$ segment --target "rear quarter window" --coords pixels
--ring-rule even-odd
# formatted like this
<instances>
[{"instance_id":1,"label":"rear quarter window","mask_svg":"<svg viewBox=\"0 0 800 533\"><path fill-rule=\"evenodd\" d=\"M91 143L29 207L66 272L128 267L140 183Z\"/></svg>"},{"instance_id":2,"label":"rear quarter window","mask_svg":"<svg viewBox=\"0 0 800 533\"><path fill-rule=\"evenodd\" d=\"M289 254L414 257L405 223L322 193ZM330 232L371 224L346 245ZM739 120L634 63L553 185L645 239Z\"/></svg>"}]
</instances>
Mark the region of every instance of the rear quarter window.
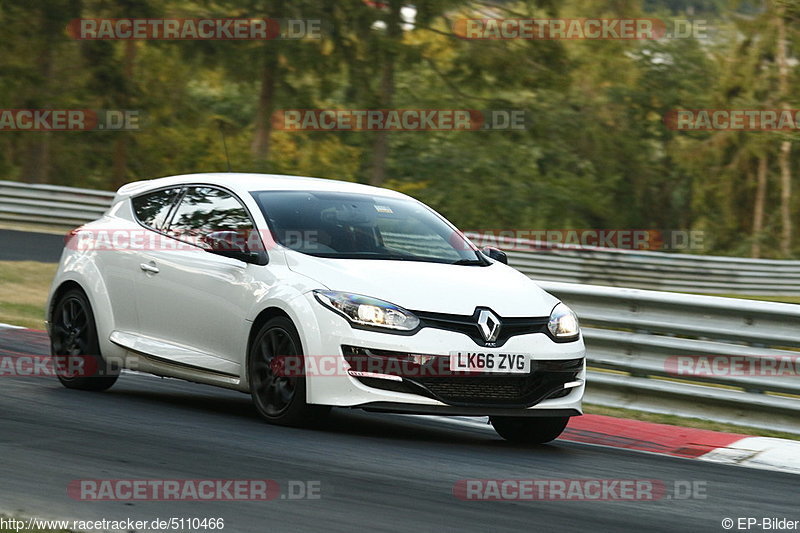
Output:
<instances>
[{"instance_id":1,"label":"rear quarter window","mask_svg":"<svg viewBox=\"0 0 800 533\"><path fill-rule=\"evenodd\" d=\"M165 223L171 208L181 188L172 188L144 194L136 197L132 199L133 210L138 221L145 226L155 229L162 229Z\"/></svg>"}]
</instances>

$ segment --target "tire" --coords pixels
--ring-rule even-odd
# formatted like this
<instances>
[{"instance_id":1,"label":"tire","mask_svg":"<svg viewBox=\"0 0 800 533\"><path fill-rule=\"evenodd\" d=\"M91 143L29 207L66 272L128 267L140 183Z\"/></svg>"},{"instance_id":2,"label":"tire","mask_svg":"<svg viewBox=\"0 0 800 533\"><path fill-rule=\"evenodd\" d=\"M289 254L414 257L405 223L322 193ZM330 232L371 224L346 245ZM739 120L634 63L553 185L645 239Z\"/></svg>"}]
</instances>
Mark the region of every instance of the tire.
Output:
<instances>
[{"instance_id":1,"label":"tire","mask_svg":"<svg viewBox=\"0 0 800 533\"><path fill-rule=\"evenodd\" d=\"M100 391L108 389L118 380L119 368L114 368L105 361L100 351L95 321L91 306L84 292L78 289L72 289L60 296L53 309L50 331L51 350L58 379L66 388L91 391ZM69 369L80 369L77 375Z\"/></svg>"},{"instance_id":2,"label":"tire","mask_svg":"<svg viewBox=\"0 0 800 533\"><path fill-rule=\"evenodd\" d=\"M497 433L505 439L511 442L526 444L541 444L549 442L559 437L567 425L570 417L491 417L490 421Z\"/></svg>"},{"instance_id":3,"label":"tire","mask_svg":"<svg viewBox=\"0 0 800 533\"><path fill-rule=\"evenodd\" d=\"M292 321L285 317L276 317L271 319L262 326L252 344L248 358L248 372L251 395L257 411L264 419L273 424L289 426L309 426L320 422L330 411L330 406L310 405L306 403L306 378L302 375L303 363L303 352L300 338ZM299 372L284 373L276 370L287 359L292 359L292 368L300 368Z\"/></svg>"}]
</instances>

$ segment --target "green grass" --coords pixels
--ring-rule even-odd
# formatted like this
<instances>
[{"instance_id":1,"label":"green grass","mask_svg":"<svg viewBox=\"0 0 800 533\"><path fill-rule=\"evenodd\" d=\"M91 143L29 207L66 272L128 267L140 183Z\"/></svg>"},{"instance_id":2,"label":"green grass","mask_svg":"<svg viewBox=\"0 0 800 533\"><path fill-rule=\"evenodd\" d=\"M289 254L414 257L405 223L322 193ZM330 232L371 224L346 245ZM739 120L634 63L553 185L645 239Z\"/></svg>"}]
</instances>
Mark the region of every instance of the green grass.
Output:
<instances>
[{"instance_id":1,"label":"green grass","mask_svg":"<svg viewBox=\"0 0 800 533\"><path fill-rule=\"evenodd\" d=\"M795 304L800 304L800 296L786 296L776 295L772 296L764 295L750 295L728 294L705 294L703 295L731 298L745 299L763 301L768 301Z\"/></svg>"},{"instance_id":2,"label":"green grass","mask_svg":"<svg viewBox=\"0 0 800 533\"><path fill-rule=\"evenodd\" d=\"M57 264L28 261L0 261L0 323L5 323L37 329L44 329L45 305L49 287L57 268Z\"/></svg>"},{"instance_id":3,"label":"green grass","mask_svg":"<svg viewBox=\"0 0 800 533\"><path fill-rule=\"evenodd\" d=\"M0 229L23 231L42 233L48 233L60 235L64 235L73 228L71 227L59 226L55 225L30 223L14 222L4 222L0 222Z\"/></svg>"},{"instance_id":4,"label":"green grass","mask_svg":"<svg viewBox=\"0 0 800 533\"><path fill-rule=\"evenodd\" d=\"M694 418L638 411L629 409L609 407L585 403L583 411L587 414L604 415L619 418L633 419L648 422L672 425L731 433L738 433L753 436L773 437L794 440L800 440L800 435L784 432L749 427Z\"/></svg>"}]
</instances>

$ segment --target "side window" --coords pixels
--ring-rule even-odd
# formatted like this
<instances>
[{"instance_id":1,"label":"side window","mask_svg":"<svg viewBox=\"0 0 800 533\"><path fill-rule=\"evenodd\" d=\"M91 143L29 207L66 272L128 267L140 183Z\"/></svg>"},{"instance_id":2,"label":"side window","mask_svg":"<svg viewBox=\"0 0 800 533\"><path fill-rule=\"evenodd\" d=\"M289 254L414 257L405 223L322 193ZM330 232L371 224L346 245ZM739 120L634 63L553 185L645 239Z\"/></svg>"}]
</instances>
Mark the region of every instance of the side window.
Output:
<instances>
[{"instance_id":1,"label":"side window","mask_svg":"<svg viewBox=\"0 0 800 533\"><path fill-rule=\"evenodd\" d=\"M140 223L154 229L162 229L174 201L181 188L173 188L171 189L161 190L138 196L132 199L133 210Z\"/></svg>"},{"instance_id":2,"label":"side window","mask_svg":"<svg viewBox=\"0 0 800 533\"><path fill-rule=\"evenodd\" d=\"M168 234L176 238L189 241L201 246L205 247L201 237L211 232L222 231L234 231L241 235L247 234L254 228L246 210L237 199L230 194L220 189L209 187L190 187L183 196L169 227Z\"/></svg>"}]
</instances>

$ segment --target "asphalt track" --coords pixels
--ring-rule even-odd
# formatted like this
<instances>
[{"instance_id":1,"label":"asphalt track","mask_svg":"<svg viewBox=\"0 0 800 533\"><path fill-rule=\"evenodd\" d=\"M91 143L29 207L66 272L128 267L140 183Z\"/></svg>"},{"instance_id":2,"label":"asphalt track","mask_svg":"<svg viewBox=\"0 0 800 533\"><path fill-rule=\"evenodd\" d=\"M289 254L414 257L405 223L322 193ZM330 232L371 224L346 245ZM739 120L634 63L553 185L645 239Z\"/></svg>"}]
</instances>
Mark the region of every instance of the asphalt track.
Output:
<instances>
[{"instance_id":1,"label":"asphalt track","mask_svg":"<svg viewBox=\"0 0 800 533\"><path fill-rule=\"evenodd\" d=\"M0 260L21 261L35 261L53 263L58 262L64 245L65 231L64 235L0 229Z\"/></svg>"},{"instance_id":2,"label":"asphalt track","mask_svg":"<svg viewBox=\"0 0 800 533\"><path fill-rule=\"evenodd\" d=\"M206 386L127 373L106 393L67 391L54 378L0 376L0 511L26 516L88 520L154 519L176 517L222 517L227 531L261 532L266 531L578 531L582 532L655 531L723 531L721 520L727 517L782 517L796 519L800 478L794 475L703 462L601 446L558 441L549 445L527 448L505 443L488 427L437 419L336 410L324 427L311 430L271 426L260 421L246 395ZM320 499L260 501L90 502L73 499L66 492L70 482L77 479L273 479L286 495L289 481L319 481ZM676 480L701 482L706 488L706 499L607 502L601 501L464 501L455 497L452 489L459 480L470 479L657 479L669 486ZM42 333L0 329L0 354L42 354L46 348Z\"/></svg>"}]
</instances>

